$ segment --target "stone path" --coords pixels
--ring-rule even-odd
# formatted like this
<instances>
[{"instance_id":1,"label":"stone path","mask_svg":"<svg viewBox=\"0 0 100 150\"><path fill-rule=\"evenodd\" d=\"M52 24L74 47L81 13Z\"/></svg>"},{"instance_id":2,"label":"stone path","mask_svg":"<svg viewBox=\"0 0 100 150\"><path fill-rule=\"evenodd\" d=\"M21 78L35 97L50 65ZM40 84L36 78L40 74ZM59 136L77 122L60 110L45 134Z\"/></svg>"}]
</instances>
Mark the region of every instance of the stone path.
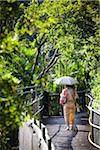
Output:
<instances>
[{"instance_id":1,"label":"stone path","mask_svg":"<svg viewBox=\"0 0 100 150\"><path fill-rule=\"evenodd\" d=\"M76 130L74 131L70 131L66 130L66 127L64 123L64 118L62 116L56 117L45 118L44 121L45 124L48 130L49 134L52 139L52 141L55 146L56 150L98 150L98 149L92 146L89 142L87 136L88 138L88 133L89 129L88 120L86 113L78 113L80 114L76 114Z\"/></svg>"}]
</instances>

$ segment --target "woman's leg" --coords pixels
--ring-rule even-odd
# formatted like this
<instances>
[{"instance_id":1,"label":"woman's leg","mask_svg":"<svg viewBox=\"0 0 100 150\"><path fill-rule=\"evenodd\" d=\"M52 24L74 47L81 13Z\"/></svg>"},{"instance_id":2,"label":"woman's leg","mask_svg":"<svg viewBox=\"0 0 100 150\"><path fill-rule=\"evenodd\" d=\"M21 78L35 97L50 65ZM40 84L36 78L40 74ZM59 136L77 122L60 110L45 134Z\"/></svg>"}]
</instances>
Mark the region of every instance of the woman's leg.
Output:
<instances>
[{"instance_id":1,"label":"woman's leg","mask_svg":"<svg viewBox=\"0 0 100 150\"><path fill-rule=\"evenodd\" d=\"M75 119L75 111L76 109L74 104L70 104L68 111L69 112L68 115L69 128L72 129L74 125Z\"/></svg>"},{"instance_id":2,"label":"woman's leg","mask_svg":"<svg viewBox=\"0 0 100 150\"><path fill-rule=\"evenodd\" d=\"M67 129L69 125L68 118L68 107L66 103L63 107L64 118Z\"/></svg>"}]
</instances>

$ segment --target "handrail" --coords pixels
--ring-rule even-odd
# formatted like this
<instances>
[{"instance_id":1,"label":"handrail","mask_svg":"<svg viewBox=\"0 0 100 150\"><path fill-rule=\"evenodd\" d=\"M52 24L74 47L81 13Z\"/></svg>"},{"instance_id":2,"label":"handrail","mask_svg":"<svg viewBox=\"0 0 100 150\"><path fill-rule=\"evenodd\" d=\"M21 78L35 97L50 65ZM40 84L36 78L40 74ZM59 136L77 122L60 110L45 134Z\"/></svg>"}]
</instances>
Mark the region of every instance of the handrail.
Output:
<instances>
[{"instance_id":1,"label":"handrail","mask_svg":"<svg viewBox=\"0 0 100 150\"><path fill-rule=\"evenodd\" d=\"M39 101L43 98L42 93L40 98L40 96L34 100L30 103L27 105L29 106L33 104L34 104Z\"/></svg>"},{"instance_id":2,"label":"handrail","mask_svg":"<svg viewBox=\"0 0 100 150\"><path fill-rule=\"evenodd\" d=\"M33 105L39 101L41 101L43 98L43 93L41 93L41 94L37 96L36 94L34 100L33 97L33 93L38 92L36 91L41 91L38 89L36 90L32 88L34 87L35 89L35 86L28 86L28 87L19 88L16 90L21 90L25 89L28 91L20 92L16 93L19 95L23 94L22 95L31 93L32 94L31 97L31 102L30 100L27 104L27 106L29 106ZM43 110L44 106L41 106L41 108L39 108L39 103L37 107L38 110L36 110L35 114L32 115L34 116L36 115Z\"/></svg>"},{"instance_id":3,"label":"handrail","mask_svg":"<svg viewBox=\"0 0 100 150\"><path fill-rule=\"evenodd\" d=\"M87 107L90 106L92 106L93 98L90 94L86 94L84 95L90 99L90 101Z\"/></svg>"},{"instance_id":4,"label":"handrail","mask_svg":"<svg viewBox=\"0 0 100 150\"><path fill-rule=\"evenodd\" d=\"M17 88L17 90L28 89L34 88L36 86L29 86L27 87Z\"/></svg>"},{"instance_id":5,"label":"handrail","mask_svg":"<svg viewBox=\"0 0 100 150\"><path fill-rule=\"evenodd\" d=\"M42 103L38 102L42 100L40 99L43 99L44 96L43 93L38 92L41 94L39 94L37 93L38 94L34 96L36 97L33 97L33 93L34 95L35 91L31 86L29 90L29 87L24 88L23 89L27 89L26 90L26 91L21 92L17 91L19 92L17 93L18 95L21 94L22 94L22 95L31 93L32 95L30 95L30 96L27 100L27 96L26 98L27 102L27 106L31 107L30 106L32 105L33 106L35 111L33 113L33 117L34 121L32 121L29 123L27 125L35 129L33 130L32 135L32 139L35 135L37 131L37 134L39 134L38 136L38 140L36 136L36 139L38 141L37 145L39 148L44 145L44 149L47 150L55 150L55 148L51 140L52 140L49 136L48 131L46 127L47 126L44 126L41 122L41 120L39 126L34 118L34 117L40 113L44 108L44 105L39 105ZM22 89L22 88L21 88L17 89L19 90L23 90ZM36 92L39 90L40 89L36 90ZM33 144L32 142L32 146L33 148ZM36 102L36 106L35 104ZM39 128L40 126L40 130Z\"/></svg>"},{"instance_id":6,"label":"handrail","mask_svg":"<svg viewBox=\"0 0 100 150\"><path fill-rule=\"evenodd\" d=\"M100 130L100 126L97 125L92 122L92 113L94 113L100 116L100 112L99 112L95 110L90 106L92 106L93 98L91 95L87 94L86 95L90 100L89 105L86 107L88 108L90 112L89 119L89 123L92 128L97 128L95 129ZM91 136L93 133L92 134L90 130L89 132L88 137L89 142L97 148L99 148L100 150L100 145L99 145L96 143L92 141Z\"/></svg>"},{"instance_id":7,"label":"handrail","mask_svg":"<svg viewBox=\"0 0 100 150\"><path fill-rule=\"evenodd\" d=\"M44 108L44 106L43 106L39 109L38 110L33 116L33 117L40 113Z\"/></svg>"},{"instance_id":8,"label":"handrail","mask_svg":"<svg viewBox=\"0 0 100 150\"><path fill-rule=\"evenodd\" d=\"M93 109L92 107L88 106L87 106L89 110L97 114L98 115L100 115L100 112Z\"/></svg>"},{"instance_id":9,"label":"handrail","mask_svg":"<svg viewBox=\"0 0 100 150\"><path fill-rule=\"evenodd\" d=\"M94 146L99 149L100 149L100 146L99 146L91 140L91 132L89 132L88 137L89 142Z\"/></svg>"},{"instance_id":10,"label":"handrail","mask_svg":"<svg viewBox=\"0 0 100 150\"><path fill-rule=\"evenodd\" d=\"M93 100L93 99L92 95L86 93L85 96L87 96L92 102Z\"/></svg>"},{"instance_id":11,"label":"handrail","mask_svg":"<svg viewBox=\"0 0 100 150\"><path fill-rule=\"evenodd\" d=\"M34 89L33 91L32 87L29 91L20 92L16 93L19 95L21 94L34 93L35 91ZM37 91L41 91L39 89L35 90Z\"/></svg>"},{"instance_id":12,"label":"handrail","mask_svg":"<svg viewBox=\"0 0 100 150\"><path fill-rule=\"evenodd\" d=\"M92 109L89 105L88 108L90 111L89 123L91 126L100 130L100 126L95 125L97 124L92 123L91 118L92 120L91 114L92 112L96 112L97 114L97 112L93 110L95 109ZM100 115L100 114L99 113L99 115Z\"/></svg>"},{"instance_id":13,"label":"handrail","mask_svg":"<svg viewBox=\"0 0 100 150\"><path fill-rule=\"evenodd\" d=\"M95 147L100 149L100 146L92 141L91 138L91 130L88 135L88 139L91 144L95 146ZM89 123L91 127L92 125L92 127L97 129L100 130L100 126L98 126L92 123L91 120L91 115L89 118ZM93 109L91 107L91 109L88 107L90 111L91 113Z\"/></svg>"},{"instance_id":14,"label":"handrail","mask_svg":"<svg viewBox=\"0 0 100 150\"><path fill-rule=\"evenodd\" d=\"M30 91L27 91L23 92L19 92L17 93L18 95L23 94L27 94L32 92Z\"/></svg>"}]
</instances>

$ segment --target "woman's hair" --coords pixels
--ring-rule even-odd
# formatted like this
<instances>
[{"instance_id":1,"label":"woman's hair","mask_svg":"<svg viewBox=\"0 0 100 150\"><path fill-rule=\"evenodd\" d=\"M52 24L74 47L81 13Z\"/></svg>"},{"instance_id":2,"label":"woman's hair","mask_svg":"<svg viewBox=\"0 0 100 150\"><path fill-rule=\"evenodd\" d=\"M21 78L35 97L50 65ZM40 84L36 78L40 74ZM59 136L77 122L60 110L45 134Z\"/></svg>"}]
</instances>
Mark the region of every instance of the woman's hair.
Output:
<instances>
[{"instance_id":1,"label":"woman's hair","mask_svg":"<svg viewBox=\"0 0 100 150\"><path fill-rule=\"evenodd\" d=\"M71 88L75 89L75 85L67 85L65 86Z\"/></svg>"}]
</instances>

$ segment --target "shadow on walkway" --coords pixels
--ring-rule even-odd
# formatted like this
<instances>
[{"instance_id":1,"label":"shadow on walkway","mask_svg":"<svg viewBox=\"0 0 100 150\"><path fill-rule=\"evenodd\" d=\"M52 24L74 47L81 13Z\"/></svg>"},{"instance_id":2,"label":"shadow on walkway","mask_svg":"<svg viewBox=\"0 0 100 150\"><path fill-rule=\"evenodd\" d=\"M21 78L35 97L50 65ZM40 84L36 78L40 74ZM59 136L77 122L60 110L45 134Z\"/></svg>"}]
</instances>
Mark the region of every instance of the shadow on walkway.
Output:
<instances>
[{"instance_id":1,"label":"shadow on walkway","mask_svg":"<svg viewBox=\"0 0 100 150\"><path fill-rule=\"evenodd\" d=\"M63 129L63 131L61 131L61 133L58 134L59 138L62 139L64 137L64 139L63 140L61 140L61 143L56 145L55 143L56 149L59 149L59 148L63 150L63 149L66 149L66 150L68 149L68 150L73 150L73 145L72 145L72 142L74 137L74 139L78 132L78 129L76 128L76 130L75 131L68 131L65 133L65 130ZM61 136L61 135L63 135ZM64 127L63 127L64 128ZM64 135L64 136L63 136Z\"/></svg>"},{"instance_id":2,"label":"shadow on walkway","mask_svg":"<svg viewBox=\"0 0 100 150\"><path fill-rule=\"evenodd\" d=\"M55 146L55 150L98 150L92 146L89 142L87 137L88 137L89 126L88 123L88 117L86 113L77 113L76 116L76 128L75 132L73 129L72 131L66 130L66 125L65 125L63 116L44 117L44 123L46 126L48 130L48 132Z\"/></svg>"}]
</instances>

